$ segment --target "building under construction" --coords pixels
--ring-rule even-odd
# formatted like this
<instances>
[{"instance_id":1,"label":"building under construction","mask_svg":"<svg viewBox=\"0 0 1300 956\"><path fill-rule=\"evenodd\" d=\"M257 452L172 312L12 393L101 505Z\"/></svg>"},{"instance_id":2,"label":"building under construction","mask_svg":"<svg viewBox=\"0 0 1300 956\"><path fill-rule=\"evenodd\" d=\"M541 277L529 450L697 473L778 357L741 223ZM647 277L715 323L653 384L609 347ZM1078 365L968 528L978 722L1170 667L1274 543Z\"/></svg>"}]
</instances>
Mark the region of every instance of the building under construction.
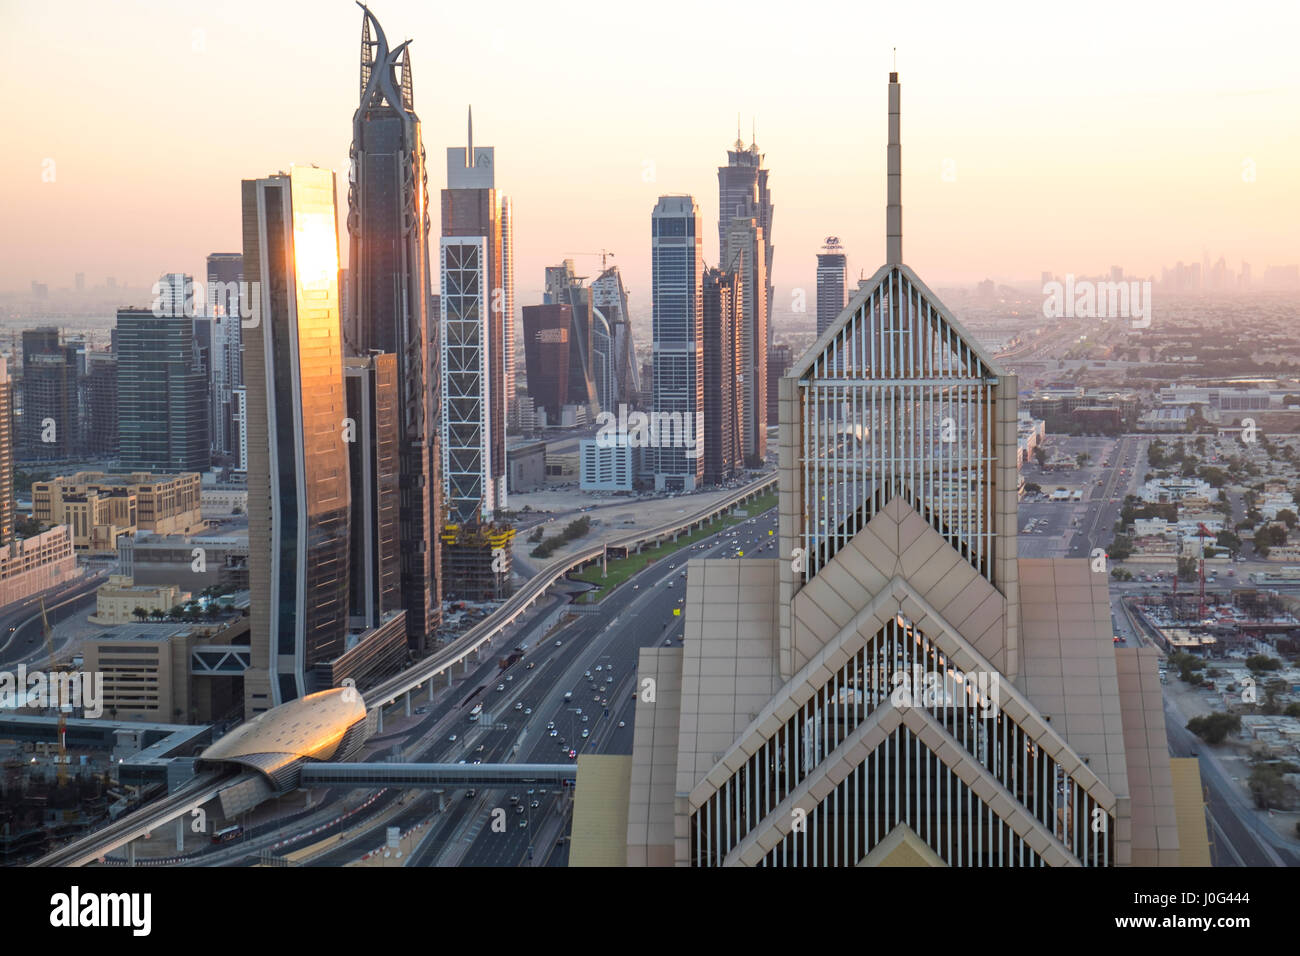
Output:
<instances>
[{"instance_id":1,"label":"building under construction","mask_svg":"<svg viewBox=\"0 0 1300 956\"><path fill-rule=\"evenodd\" d=\"M445 600L501 601L513 594L512 573L512 554L515 529L505 522L455 524L447 520L441 534Z\"/></svg>"}]
</instances>

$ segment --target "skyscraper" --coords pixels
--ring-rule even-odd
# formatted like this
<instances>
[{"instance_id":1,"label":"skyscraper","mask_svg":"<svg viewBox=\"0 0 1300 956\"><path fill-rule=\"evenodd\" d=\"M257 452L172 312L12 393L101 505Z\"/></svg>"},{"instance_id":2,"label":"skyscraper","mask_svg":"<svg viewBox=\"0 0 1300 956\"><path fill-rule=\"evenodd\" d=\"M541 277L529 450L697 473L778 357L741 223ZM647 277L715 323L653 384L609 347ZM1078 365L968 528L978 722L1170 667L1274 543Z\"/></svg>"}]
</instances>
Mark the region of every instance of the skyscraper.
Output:
<instances>
[{"instance_id":1,"label":"skyscraper","mask_svg":"<svg viewBox=\"0 0 1300 956\"><path fill-rule=\"evenodd\" d=\"M628 294L617 265L602 269L601 275L591 284L593 306L604 317L610 328L612 336L612 376L614 383L614 397L612 405L601 405L607 410L615 411L618 403L632 404L637 401L641 386L639 367L636 358L628 306Z\"/></svg>"},{"instance_id":2,"label":"skyscraper","mask_svg":"<svg viewBox=\"0 0 1300 956\"><path fill-rule=\"evenodd\" d=\"M354 627L373 628L381 625L386 613L402 608L400 546L400 453L396 355L381 352L368 357L348 356L343 361L349 427L354 430L348 445L350 490L350 615Z\"/></svg>"},{"instance_id":3,"label":"skyscraper","mask_svg":"<svg viewBox=\"0 0 1300 956\"><path fill-rule=\"evenodd\" d=\"M59 331L54 328L40 328L23 331L22 426L22 449L24 457L30 459L67 459L76 447L78 432L78 375L76 350L72 345L61 343Z\"/></svg>"},{"instance_id":4,"label":"skyscraper","mask_svg":"<svg viewBox=\"0 0 1300 956\"><path fill-rule=\"evenodd\" d=\"M125 470L162 472L205 471L210 467L209 416L207 377L195 332L195 319L186 310L179 284L163 283L162 309L120 309L117 314L116 337L120 466Z\"/></svg>"},{"instance_id":5,"label":"skyscraper","mask_svg":"<svg viewBox=\"0 0 1300 956\"><path fill-rule=\"evenodd\" d=\"M838 237L827 237L821 251L817 256L816 285L817 291L816 308L818 337L837 319L847 302L847 260Z\"/></svg>"},{"instance_id":6,"label":"skyscraper","mask_svg":"<svg viewBox=\"0 0 1300 956\"><path fill-rule=\"evenodd\" d=\"M739 316L738 305L741 299L740 282L734 273L711 269L703 274L702 285L703 321L702 326L704 388L704 481L708 484L718 484L734 476L743 465L743 451L740 439L740 410L738 399L742 358L738 333Z\"/></svg>"},{"instance_id":7,"label":"skyscraper","mask_svg":"<svg viewBox=\"0 0 1300 956\"><path fill-rule=\"evenodd\" d=\"M0 357L0 547L7 545L14 539L15 529L13 384L8 371L7 359Z\"/></svg>"},{"instance_id":8,"label":"skyscraper","mask_svg":"<svg viewBox=\"0 0 1300 956\"><path fill-rule=\"evenodd\" d=\"M1106 573L1094 573L1088 559L1017 559L1016 384L902 261L898 83L890 74L886 262L781 383L780 551L772 559L693 560L688 570L684 648L643 648L637 679L659 687L657 704L637 706L627 827L629 864L701 866L1053 866L1178 865L1181 836L1204 826L1198 780L1188 788L1193 810L1178 818L1153 651L1113 647Z\"/></svg>"},{"instance_id":9,"label":"skyscraper","mask_svg":"<svg viewBox=\"0 0 1300 956\"><path fill-rule=\"evenodd\" d=\"M506 506L506 339L505 302L513 303L513 289L506 291L503 263L510 241L503 250L502 201L495 188L494 148L473 146L472 111L469 116L467 146L447 149L447 188L441 192L442 238L440 246L443 436L444 491L451 520L463 523L480 516L487 518Z\"/></svg>"},{"instance_id":10,"label":"skyscraper","mask_svg":"<svg viewBox=\"0 0 1300 956\"><path fill-rule=\"evenodd\" d=\"M83 445L90 455L116 459L119 455L118 438L119 419L118 408L118 359L113 353L92 350L87 356L85 423Z\"/></svg>"},{"instance_id":11,"label":"skyscraper","mask_svg":"<svg viewBox=\"0 0 1300 956\"><path fill-rule=\"evenodd\" d=\"M237 253L214 253L207 256L206 313L211 324L211 339L209 368L210 388L210 421L212 451L214 455L229 459L236 456L239 440L234 419L232 391L243 384L241 349L242 338L241 301L243 274L243 257Z\"/></svg>"},{"instance_id":12,"label":"skyscraper","mask_svg":"<svg viewBox=\"0 0 1300 956\"><path fill-rule=\"evenodd\" d=\"M566 304L546 304L522 307L528 394L537 410L545 416L548 425L560 425L568 394L571 350L569 341L573 324L571 307Z\"/></svg>"},{"instance_id":13,"label":"skyscraper","mask_svg":"<svg viewBox=\"0 0 1300 956\"><path fill-rule=\"evenodd\" d=\"M502 282L501 304L502 318L502 341L505 407L507 415L516 396L516 366L515 341L516 319L514 261L513 212L510 197L502 195L500 199Z\"/></svg>"},{"instance_id":14,"label":"skyscraper","mask_svg":"<svg viewBox=\"0 0 1300 956\"><path fill-rule=\"evenodd\" d=\"M429 247L429 195L420 121L414 110L409 40L391 50L382 28L368 9L363 8L359 108L354 112L348 205L350 311L349 353L364 356L380 351L396 355L399 419L401 584L409 643L420 652L429 652L441 617L439 548L442 507L441 455L438 429L440 392L437 303L430 300L433 288Z\"/></svg>"},{"instance_id":15,"label":"skyscraper","mask_svg":"<svg viewBox=\"0 0 1300 956\"><path fill-rule=\"evenodd\" d=\"M585 277L576 276L573 259L565 259L560 266L546 267L543 300L545 304L562 304L570 307L571 326L568 337L570 352L568 366L568 391L564 403L591 421L599 410L600 404L595 366L593 331L594 320L592 290L584 284ZM557 420L549 424L562 424Z\"/></svg>"},{"instance_id":16,"label":"skyscraper","mask_svg":"<svg viewBox=\"0 0 1300 956\"><path fill-rule=\"evenodd\" d=\"M702 225L698 206L690 195L661 195L652 214L653 388L653 411L660 421L672 421L672 429L660 428L647 451L657 490L693 490L703 481L702 433L704 429L702 325Z\"/></svg>"},{"instance_id":17,"label":"skyscraper","mask_svg":"<svg viewBox=\"0 0 1300 956\"><path fill-rule=\"evenodd\" d=\"M253 325L244 331L249 454L248 467L252 665L245 673L245 717L313 692L312 672L344 653L348 621L349 571L349 469L344 431L348 411L344 391L342 338L338 302L338 244L333 171L311 167L293 167L289 173L243 182L244 267L253 295Z\"/></svg>"},{"instance_id":18,"label":"skyscraper","mask_svg":"<svg viewBox=\"0 0 1300 956\"><path fill-rule=\"evenodd\" d=\"M737 273L741 281L743 297L741 338L744 362L742 385L742 440L746 461L749 465L760 465L766 453L766 353L772 342L771 310L773 298L771 275L774 252L771 233L774 209L768 185L768 170L763 167L763 157L754 141L746 149L738 131L734 149L728 151L728 166L718 167L720 267Z\"/></svg>"},{"instance_id":19,"label":"skyscraper","mask_svg":"<svg viewBox=\"0 0 1300 956\"><path fill-rule=\"evenodd\" d=\"M728 243L724 268L736 273L740 281L739 326L737 330L742 359L739 376L739 398L741 439L745 464L755 467L763 464L766 454L767 423L766 366L768 331L767 281L762 253L764 237L756 219L735 218L727 231Z\"/></svg>"}]
</instances>

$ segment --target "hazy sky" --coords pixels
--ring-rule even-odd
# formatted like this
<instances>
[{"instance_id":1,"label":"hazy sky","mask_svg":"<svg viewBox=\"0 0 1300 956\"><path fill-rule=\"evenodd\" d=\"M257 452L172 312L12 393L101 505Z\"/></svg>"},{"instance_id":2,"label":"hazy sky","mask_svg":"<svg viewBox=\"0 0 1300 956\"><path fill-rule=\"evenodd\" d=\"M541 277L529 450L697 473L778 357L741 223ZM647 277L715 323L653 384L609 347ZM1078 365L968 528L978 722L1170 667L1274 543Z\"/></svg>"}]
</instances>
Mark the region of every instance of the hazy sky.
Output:
<instances>
[{"instance_id":1,"label":"hazy sky","mask_svg":"<svg viewBox=\"0 0 1300 956\"><path fill-rule=\"evenodd\" d=\"M775 202L775 283L787 307L790 287L814 287L815 252L828 233L842 237L853 273L875 271L884 256L886 85L895 46L902 83L904 259L931 283L1102 271L1113 263L1144 274L1176 261L1225 254L1233 268L1300 261L1300 2L1015 4L695 2L441 3L376 0L373 9L394 43L411 36L415 86L434 195L445 183L445 147L464 143L466 105L474 104L475 143L496 146L497 187L514 199L519 304L538 301L543 267L575 253L612 249L641 311L649 291L649 218L658 194L693 193L705 218L705 261L716 262L717 175L740 113L747 142L754 116ZM71 286L73 272L145 287L164 271L202 272L206 252L240 250L239 180L314 161L344 173L358 86L360 10L349 0L2 2L0 93L7 133L0 154L0 289ZM579 270L593 275L598 261L588 256Z\"/></svg>"}]
</instances>

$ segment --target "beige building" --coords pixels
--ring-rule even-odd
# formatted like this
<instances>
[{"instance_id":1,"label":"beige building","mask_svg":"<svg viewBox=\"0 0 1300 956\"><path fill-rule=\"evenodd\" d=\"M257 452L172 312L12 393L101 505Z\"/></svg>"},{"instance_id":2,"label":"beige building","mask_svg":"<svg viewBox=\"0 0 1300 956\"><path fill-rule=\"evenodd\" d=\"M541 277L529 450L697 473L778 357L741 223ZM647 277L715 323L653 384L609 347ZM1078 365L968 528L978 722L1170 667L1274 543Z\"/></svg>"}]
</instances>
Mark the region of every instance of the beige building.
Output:
<instances>
[{"instance_id":1,"label":"beige building","mask_svg":"<svg viewBox=\"0 0 1300 956\"><path fill-rule=\"evenodd\" d=\"M1113 647L1106 576L1083 559L1017 558L1017 385L902 261L897 139L899 88L891 73L887 261L780 383L779 559L693 560L688 568L684 646L642 649L625 831L627 865L730 866L1150 866L1190 862L1207 842L1195 768L1182 768L1180 785L1195 798L1176 805L1154 650ZM573 863L595 862L576 835L593 821L576 811Z\"/></svg>"},{"instance_id":2,"label":"beige building","mask_svg":"<svg viewBox=\"0 0 1300 956\"><path fill-rule=\"evenodd\" d=\"M200 477L197 473L108 475L95 472L80 472L70 476L32 484L33 517L44 524L68 524L72 529L73 543L77 551L99 554L114 552L118 536L142 530L163 534L186 534L205 528L201 512Z\"/></svg>"},{"instance_id":3,"label":"beige building","mask_svg":"<svg viewBox=\"0 0 1300 956\"><path fill-rule=\"evenodd\" d=\"M61 525L29 538L12 541L0 547L0 608L71 580L83 574L75 557L70 528Z\"/></svg>"},{"instance_id":4,"label":"beige building","mask_svg":"<svg viewBox=\"0 0 1300 956\"><path fill-rule=\"evenodd\" d=\"M147 613L156 610L166 613L176 606L184 604L190 600L191 594L174 586L135 586L131 577L124 575L111 575L108 581L96 591L97 611L88 619L92 623L103 625L117 625L139 620L134 613L138 607Z\"/></svg>"}]
</instances>

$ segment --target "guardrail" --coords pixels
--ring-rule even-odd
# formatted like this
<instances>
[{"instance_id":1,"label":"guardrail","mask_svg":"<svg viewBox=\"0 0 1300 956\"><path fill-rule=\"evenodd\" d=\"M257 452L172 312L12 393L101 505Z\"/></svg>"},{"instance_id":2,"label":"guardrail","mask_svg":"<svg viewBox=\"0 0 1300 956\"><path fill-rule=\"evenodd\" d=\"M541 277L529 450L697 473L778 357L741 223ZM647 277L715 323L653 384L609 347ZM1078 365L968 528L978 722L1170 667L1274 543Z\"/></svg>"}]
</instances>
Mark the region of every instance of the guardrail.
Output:
<instances>
[{"instance_id":1,"label":"guardrail","mask_svg":"<svg viewBox=\"0 0 1300 956\"><path fill-rule=\"evenodd\" d=\"M568 574L601 558L607 548L636 549L675 536L775 487L778 477L773 474L754 481L718 502L689 516L672 521L645 532L636 532L614 541L592 546L548 564L496 610L446 647L376 686L362 691L369 708L381 707L418 688L476 653L516 620L552 586Z\"/></svg>"}]
</instances>

